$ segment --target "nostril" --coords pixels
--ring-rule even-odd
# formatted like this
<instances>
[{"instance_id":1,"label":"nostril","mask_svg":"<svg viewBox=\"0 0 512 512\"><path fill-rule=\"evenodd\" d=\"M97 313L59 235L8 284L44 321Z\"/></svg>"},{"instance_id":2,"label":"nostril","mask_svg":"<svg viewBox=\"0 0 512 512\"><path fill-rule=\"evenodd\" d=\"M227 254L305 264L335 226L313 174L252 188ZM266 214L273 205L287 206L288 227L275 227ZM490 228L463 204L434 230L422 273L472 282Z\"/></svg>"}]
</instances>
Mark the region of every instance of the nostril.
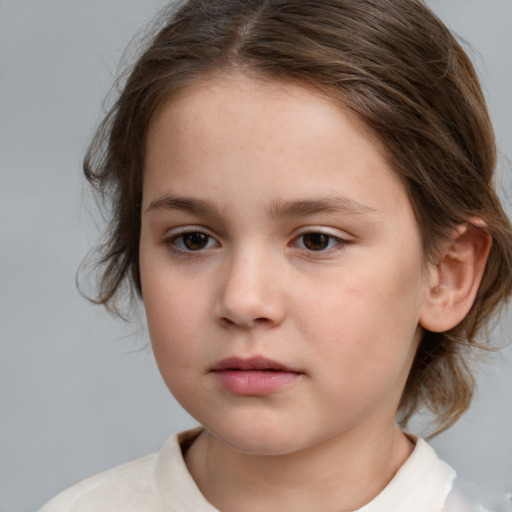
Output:
<instances>
[{"instance_id":1,"label":"nostril","mask_svg":"<svg viewBox=\"0 0 512 512\"><path fill-rule=\"evenodd\" d=\"M235 322L227 317L221 317L220 319L220 323L224 326L230 326L235 325Z\"/></svg>"},{"instance_id":2,"label":"nostril","mask_svg":"<svg viewBox=\"0 0 512 512\"><path fill-rule=\"evenodd\" d=\"M261 317L254 319L254 323L257 324L269 323L270 321L270 319L264 317Z\"/></svg>"},{"instance_id":3,"label":"nostril","mask_svg":"<svg viewBox=\"0 0 512 512\"><path fill-rule=\"evenodd\" d=\"M236 326L248 328L255 327L259 325L262 326L272 323L270 319L265 317L258 317L253 319L247 320L242 320L240 319L236 321L229 318L229 317L224 316L220 318L221 324L226 327Z\"/></svg>"}]
</instances>

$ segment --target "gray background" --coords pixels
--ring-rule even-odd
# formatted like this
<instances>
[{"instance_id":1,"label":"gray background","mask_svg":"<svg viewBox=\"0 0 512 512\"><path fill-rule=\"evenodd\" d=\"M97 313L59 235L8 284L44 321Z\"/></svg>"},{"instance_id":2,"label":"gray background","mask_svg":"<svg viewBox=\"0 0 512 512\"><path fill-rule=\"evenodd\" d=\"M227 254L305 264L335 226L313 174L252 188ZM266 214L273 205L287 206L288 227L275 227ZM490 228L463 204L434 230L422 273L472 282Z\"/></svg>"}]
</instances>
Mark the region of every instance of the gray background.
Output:
<instances>
[{"instance_id":1,"label":"gray background","mask_svg":"<svg viewBox=\"0 0 512 512\"><path fill-rule=\"evenodd\" d=\"M75 271L97 235L91 198L83 186L80 167L82 155L101 116L101 104L110 87L124 47L139 28L165 3L159 0L0 0L0 400L0 512L32 511L63 488L91 474L159 449L168 434L195 424L177 405L160 380L142 329L136 325L126 325L86 302L75 289ZM512 491L512 350L509 346L492 363L481 366L478 397L465 420L434 441L435 448L463 475L500 494ZM497 131L503 159L512 157L512 0L430 0L430 4L451 27L474 47L473 57L482 78ZM512 318L509 312L502 322L501 332L510 337ZM511 190L510 176L501 178L501 188Z\"/></svg>"}]
</instances>

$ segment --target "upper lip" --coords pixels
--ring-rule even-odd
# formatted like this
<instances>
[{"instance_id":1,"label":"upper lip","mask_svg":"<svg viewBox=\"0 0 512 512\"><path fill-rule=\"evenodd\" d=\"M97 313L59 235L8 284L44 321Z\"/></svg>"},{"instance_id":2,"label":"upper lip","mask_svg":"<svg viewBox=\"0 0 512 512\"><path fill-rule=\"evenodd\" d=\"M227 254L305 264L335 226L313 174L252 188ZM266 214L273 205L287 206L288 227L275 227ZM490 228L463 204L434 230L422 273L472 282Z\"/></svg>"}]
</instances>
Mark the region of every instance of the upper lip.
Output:
<instances>
[{"instance_id":1,"label":"upper lip","mask_svg":"<svg viewBox=\"0 0 512 512\"><path fill-rule=\"evenodd\" d=\"M301 373L296 369L285 365L276 361L260 356L246 358L240 357L230 357L223 359L215 364L210 371L214 372L231 370L240 371L259 371L270 370L297 373Z\"/></svg>"}]
</instances>

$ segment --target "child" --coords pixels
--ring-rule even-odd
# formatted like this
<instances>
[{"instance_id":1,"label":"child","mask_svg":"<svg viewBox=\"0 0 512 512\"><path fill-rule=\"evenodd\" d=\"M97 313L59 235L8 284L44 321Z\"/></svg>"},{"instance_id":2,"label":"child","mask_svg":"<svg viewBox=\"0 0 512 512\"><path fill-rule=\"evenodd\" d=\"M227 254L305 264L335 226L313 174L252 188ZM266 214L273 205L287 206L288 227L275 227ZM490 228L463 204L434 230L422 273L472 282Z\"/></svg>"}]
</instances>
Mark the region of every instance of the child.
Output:
<instances>
[{"instance_id":1,"label":"child","mask_svg":"<svg viewBox=\"0 0 512 512\"><path fill-rule=\"evenodd\" d=\"M481 346L477 335L512 292L512 237L510 224L491 185L496 158L493 132L477 78L465 53L443 25L420 0L189 0L168 17L130 73L118 102L100 128L85 160L85 174L111 206L112 216L97 301L113 310L125 284L144 304L155 357L169 390L203 427L171 437L160 452L93 477L62 493L43 508L43 512L122 511L302 511L427 512L471 510L453 486L455 473L423 440L403 431L411 415L422 407L436 415L438 432L452 425L470 405L474 381L468 363L470 352Z\"/></svg>"}]
</instances>

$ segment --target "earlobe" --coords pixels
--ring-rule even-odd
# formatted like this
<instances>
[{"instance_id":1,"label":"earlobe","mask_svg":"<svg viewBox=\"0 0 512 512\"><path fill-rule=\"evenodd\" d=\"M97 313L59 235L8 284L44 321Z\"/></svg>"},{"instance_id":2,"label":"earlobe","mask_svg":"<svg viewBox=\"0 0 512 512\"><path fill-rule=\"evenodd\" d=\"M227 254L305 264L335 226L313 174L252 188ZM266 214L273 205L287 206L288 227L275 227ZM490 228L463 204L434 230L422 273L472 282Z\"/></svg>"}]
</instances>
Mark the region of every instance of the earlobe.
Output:
<instances>
[{"instance_id":1,"label":"earlobe","mask_svg":"<svg viewBox=\"0 0 512 512\"><path fill-rule=\"evenodd\" d=\"M455 228L452 239L441 242L439 259L436 265L432 265L430 272L430 281L426 299L420 317L420 325L425 329L435 332L444 332L451 329L460 323L468 313L473 304L479 288L489 253L492 241L485 222L478 218Z\"/></svg>"}]
</instances>

